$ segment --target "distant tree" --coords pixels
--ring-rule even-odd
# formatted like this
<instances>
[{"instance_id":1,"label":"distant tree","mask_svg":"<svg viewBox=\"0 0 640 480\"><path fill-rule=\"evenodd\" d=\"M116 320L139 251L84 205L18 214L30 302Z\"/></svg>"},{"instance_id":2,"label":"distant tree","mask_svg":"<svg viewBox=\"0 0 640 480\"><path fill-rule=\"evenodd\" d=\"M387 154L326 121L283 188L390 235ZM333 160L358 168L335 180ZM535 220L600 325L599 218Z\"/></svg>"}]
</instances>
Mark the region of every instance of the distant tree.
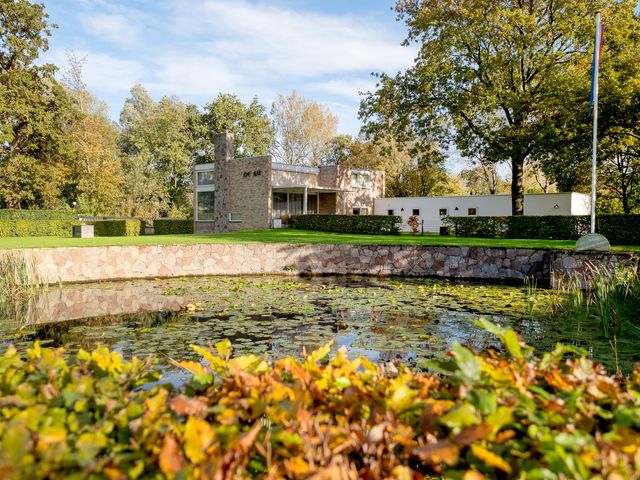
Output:
<instances>
[{"instance_id":1,"label":"distant tree","mask_svg":"<svg viewBox=\"0 0 640 480\"><path fill-rule=\"evenodd\" d=\"M154 102L143 87L136 85L131 89L131 97L126 100L121 116L122 133L120 142L123 153L123 168L125 172L154 172L154 180L157 176L161 181L148 182L147 187L156 190L149 192L149 197L159 200L152 202L160 208L154 215L187 215L191 210L192 168L197 152L197 142L194 130L199 114L195 106L185 104L175 97L163 97L158 104ZM139 198L131 188L132 184L128 180L125 184L125 194ZM145 161L150 162L144 169L140 164ZM136 163L132 166L126 164L130 162Z\"/></svg>"},{"instance_id":2,"label":"distant tree","mask_svg":"<svg viewBox=\"0 0 640 480\"><path fill-rule=\"evenodd\" d=\"M59 207L61 192L68 178L67 162L70 151L70 141L64 126L73 120L74 111L64 90L53 77L56 69L52 64L37 63L38 55L48 49L48 40L55 25L49 23L43 4L33 3L26 0L0 0L0 206L11 208L32 207Z\"/></svg>"},{"instance_id":3,"label":"distant tree","mask_svg":"<svg viewBox=\"0 0 640 480\"><path fill-rule=\"evenodd\" d=\"M233 133L236 156L251 157L267 155L273 141L272 127L265 108L255 96L247 106L234 94L221 94L214 100L204 106L204 112L201 117L204 128L204 132L206 139L206 144L201 153L204 162L214 162L213 154L215 134L227 131Z\"/></svg>"},{"instance_id":4,"label":"distant tree","mask_svg":"<svg viewBox=\"0 0 640 480\"><path fill-rule=\"evenodd\" d=\"M489 194L494 195L500 193L504 193L508 191L508 185L500 175L496 163L478 160L473 163L473 168L463 169L459 175L464 187L465 193L473 195L478 195Z\"/></svg>"},{"instance_id":5,"label":"distant tree","mask_svg":"<svg viewBox=\"0 0 640 480\"><path fill-rule=\"evenodd\" d=\"M122 207L124 215L139 217L154 218L165 215L171 210L168 188L160 171L154 168L154 160L147 150L142 152L125 156L122 163L124 180L123 184L124 196Z\"/></svg>"},{"instance_id":6,"label":"distant tree","mask_svg":"<svg viewBox=\"0 0 640 480\"><path fill-rule=\"evenodd\" d=\"M85 59L68 53L67 57L68 65L63 74L63 83L79 114L75 121L67 126L72 145L73 153L69 167L71 180L66 189L66 199L76 201L81 212L94 215L112 215L121 213L122 189L123 178L121 168L120 152L118 146L118 129L108 118L107 105L95 97L87 88L82 79L82 70Z\"/></svg>"},{"instance_id":7,"label":"distant tree","mask_svg":"<svg viewBox=\"0 0 640 480\"><path fill-rule=\"evenodd\" d=\"M563 112L567 92L588 79L592 48L593 12L599 10L614 24L622 11L628 11L631 1L601 0L595 4L590 0L555 0L494 2L489 0L454 2L434 0L403 0L397 2L396 10L409 28L407 43L415 42L421 47L414 66L394 77L382 75L376 91L365 98L360 111L369 132L391 129L397 138L453 140L465 157L480 155L493 161L510 161L512 168L512 214L523 214L524 174L525 163L550 151L549 136L562 137L565 142L571 141L554 123L554 117Z\"/></svg>"},{"instance_id":8,"label":"distant tree","mask_svg":"<svg viewBox=\"0 0 640 480\"><path fill-rule=\"evenodd\" d=\"M315 102L305 100L294 91L287 98L280 94L273 103L271 113L275 138L272 154L275 159L283 163L305 165L320 165L326 157L331 140L335 137L338 123L338 118L327 107Z\"/></svg>"}]
</instances>

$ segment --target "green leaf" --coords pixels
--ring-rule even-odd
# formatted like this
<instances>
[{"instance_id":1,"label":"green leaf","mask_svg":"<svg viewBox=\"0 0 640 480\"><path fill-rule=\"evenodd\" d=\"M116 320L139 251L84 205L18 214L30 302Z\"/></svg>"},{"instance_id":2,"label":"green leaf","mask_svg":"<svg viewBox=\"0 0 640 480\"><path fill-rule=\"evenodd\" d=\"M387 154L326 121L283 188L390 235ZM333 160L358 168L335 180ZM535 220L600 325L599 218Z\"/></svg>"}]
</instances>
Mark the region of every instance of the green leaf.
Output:
<instances>
[{"instance_id":1,"label":"green leaf","mask_svg":"<svg viewBox=\"0 0 640 480\"><path fill-rule=\"evenodd\" d=\"M481 376L482 364L470 350L462 346L456 341L453 346L453 354L457 364L459 376L468 383L473 384L477 383L480 379Z\"/></svg>"}]
</instances>

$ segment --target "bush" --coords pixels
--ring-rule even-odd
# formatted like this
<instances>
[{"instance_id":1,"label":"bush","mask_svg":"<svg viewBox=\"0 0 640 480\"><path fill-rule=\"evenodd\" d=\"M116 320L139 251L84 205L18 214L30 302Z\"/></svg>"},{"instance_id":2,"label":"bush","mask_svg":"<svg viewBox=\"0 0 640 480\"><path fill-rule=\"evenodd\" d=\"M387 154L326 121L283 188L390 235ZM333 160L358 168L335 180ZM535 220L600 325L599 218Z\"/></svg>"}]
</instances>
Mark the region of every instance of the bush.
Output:
<instances>
[{"instance_id":1,"label":"bush","mask_svg":"<svg viewBox=\"0 0 640 480\"><path fill-rule=\"evenodd\" d=\"M400 216L370 215L293 215L289 220L289 227L297 229L323 231L344 233L367 234L395 234L399 233L399 225L402 220Z\"/></svg>"},{"instance_id":2,"label":"bush","mask_svg":"<svg viewBox=\"0 0 640 480\"><path fill-rule=\"evenodd\" d=\"M72 229L74 225L79 225L83 222L72 220L0 220L0 237L12 237L47 236L72 237Z\"/></svg>"},{"instance_id":3,"label":"bush","mask_svg":"<svg viewBox=\"0 0 640 480\"><path fill-rule=\"evenodd\" d=\"M590 231L590 216L511 216L507 217L449 217L445 218L445 224L454 228L456 236L465 237L508 238L562 240L575 240ZM640 245L640 215L598 215L596 219L596 231L606 236L612 245Z\"/></svg>"},{"instance_id":4,"label":"bush","mask_svg":"<svg viewBox=\"0 0 640 480\"><path fill-rule=\"evenodd\" d=\"M193 348L206 362L184 361L179 364L193 376L186 387L176 388L169 382L161 383L151 370L153 360L124 361L120 354L100 348L90 353L81 350L73 359L66 360L61 349L42 348L37 342L24 356L11 346L0 359L0 470L4 478L390 478L445 478L486 479L637 478L640 441L640 367L624 384L608 375L579 348L560 345L539 359L509 330L478 322L502 339L503 356L494 350L481 356L455 342L450 361L424 363L439 375L413 372L398 363L395 367L376 366L364 358L349 360L342 350L331 360L329 345L310 354L302 361L290 358L272 361L252 355L232 359L229 340L216 344L215 349Z\"/></svg>"},{"instance_id":5,"label":"bush","mask_svg":"<svg viewBox=\"0 0 640 480\"><path fill-rule=\"evenodd\" d=\"M443 222L446 227L452 227L454 231L454 235L461 237L492 238L503 238L506 232L506 223L507 217L488 217L475 216L471 217L446 217Z\"/></svg>"},{"instance_id":6,"label":"bush","mask_svg":"<svg viewBox=\"0 0 640 480\"><path fill-rule=\"evenodd\" d=\"M140 220L106 220L102 221L97 221L91 222L94 226L94 232L96 236L106 237L121 236L138 236L144 234L144 222Z\"/></svg>"},{"instance_id":7,"label":"bush","mask_svg":"<svg viewBox=\"0 0 640 480\"><path fill-rule=\"evenodd\" d=\"M153 221L154 229L154 233L158 235L167 234L193 234L193 220L187 219L157 219Z\"/></svg>"},{"instance_id":8,"label":"bush","mask_svg":"<svg viewBox=\"0 0 640 480\"><path fill-rule=\"evenodd\" d=\"M72 210L33 210L11 209L0 209L0 220L73 220L78 218L77 213Z\"/></svg>"}]
</instances>

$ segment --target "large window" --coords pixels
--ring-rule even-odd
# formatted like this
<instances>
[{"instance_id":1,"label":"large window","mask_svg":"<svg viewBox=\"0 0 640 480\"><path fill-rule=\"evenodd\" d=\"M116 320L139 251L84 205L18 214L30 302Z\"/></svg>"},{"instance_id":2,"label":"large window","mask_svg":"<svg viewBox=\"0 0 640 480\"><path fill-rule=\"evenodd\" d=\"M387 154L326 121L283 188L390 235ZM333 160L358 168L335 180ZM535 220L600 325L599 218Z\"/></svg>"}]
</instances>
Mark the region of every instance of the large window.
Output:
<instances>
[{"instance_id":1,"label":"large window","mask_svg":"<svg viewBox=\"0 0 640 480\"><path fill-rule=\"evenodd\" d=\"M352 172L352 188L358 188L367 189L371 187L371 176L370 172Z\"/></svg>"},{"instance_id":2,"label":"large window","mask_svg":"<svg viewBox=\"0 0 640 480\"><path fill-rule=\"evenodd\" d=\"M196 200L196 221L214 221L214 213L215 191L202 191L197 193Z\"/></svg>"}]
</instances>

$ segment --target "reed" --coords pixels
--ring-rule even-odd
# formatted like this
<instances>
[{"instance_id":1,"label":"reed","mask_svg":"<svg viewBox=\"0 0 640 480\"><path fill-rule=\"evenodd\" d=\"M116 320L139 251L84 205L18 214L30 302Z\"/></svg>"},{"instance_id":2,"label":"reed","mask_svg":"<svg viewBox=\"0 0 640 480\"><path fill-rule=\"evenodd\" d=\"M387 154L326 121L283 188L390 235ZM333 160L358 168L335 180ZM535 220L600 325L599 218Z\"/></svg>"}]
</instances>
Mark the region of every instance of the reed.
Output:
<instances>
[{"instance_id":1,"label":"reed","mask_svg":"<svg viewBox=\"0 0 640 480\"><path fill-rule=\"evenodd\" d=\"M24 255L5 254L0 259L0 305L15 305L30 299L35 296L46 287L38 276L35 261L26 259Z\"/></svg>"}]
</instances>

